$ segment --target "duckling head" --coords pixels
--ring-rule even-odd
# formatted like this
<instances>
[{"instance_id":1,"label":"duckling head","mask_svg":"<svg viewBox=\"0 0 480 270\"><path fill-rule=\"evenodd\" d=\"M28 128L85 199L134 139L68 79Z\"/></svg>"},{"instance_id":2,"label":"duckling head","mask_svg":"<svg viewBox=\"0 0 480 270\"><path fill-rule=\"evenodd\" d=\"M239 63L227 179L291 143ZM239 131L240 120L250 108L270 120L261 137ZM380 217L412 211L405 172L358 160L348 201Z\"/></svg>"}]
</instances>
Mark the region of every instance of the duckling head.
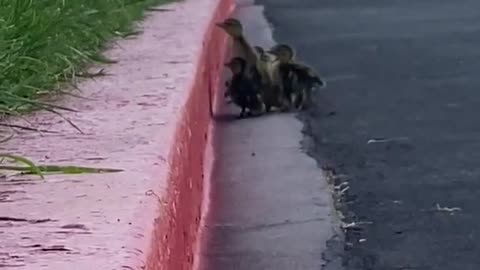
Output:
<instances>
[{"instance_id":1,"label":"duckling head","mask_svg":"<svg viewBox=\"0 0 480 270\"><path fill-rule=\"evenodd\" d=\"M254 48L258 55L260 60L265 62L270 60L269 56L268 55L264 49L262 47L258 46L254 46Z\"/></svg>"},{"instance_id":2,"label":"duckling head","mask_svg":"<svg viewBox=\"0 0 480 270\"><path fill-rule=\"evenodd\" d=\"M262 47L258 46L254 46L255 51L260 55L266 54L265 53L265 51Z\"/></svg>"},{"instance_id":3,"label":"duckling head","mask_svg":"<svg viewBox=\"0 0 480 270\"><path fill-rule=\"evenodd\" d=\"M280 62L288 62L294 59L294 49L290 46L286 44L278 44L274 46L268 51L268 53L275 55Z\"/></svg>"},{"instance_id":4,"label":"duckling head","mask_svg":"<svg viewBox=\"0 0 480 270\"><path fill-rule=\"evenodd\" d=\"M240 57L234 57L227 63L224 65L227 67L231 70L233 74L240 74L244 72L246 65L246 60Z\"/></svg>"},{"instance_id":5,"label":"duckling head","mask_svg":"<svg viewBox=\"0 0 480 270\"><path fill-rule=\"evenodd\" d=\"M235 37L241 37L243 34L243 27L239 20L232 18L227 18L227 19L220 23L216 23L217 26L221 28L229 34L230 36Z\"/></svg>"},{"instance_id":6,"label":"duckling head","mask_svg":"<svg viewBox=\"0 0 480 270\"><path fill-rule=\"evenodd\" d=\"M258 46L254 46L253 48L253 50L254 48L258 55L258 59L263 62L267 62L274 61L276 56L264 50L262 47Z\"/></svg>"}]
</instances>

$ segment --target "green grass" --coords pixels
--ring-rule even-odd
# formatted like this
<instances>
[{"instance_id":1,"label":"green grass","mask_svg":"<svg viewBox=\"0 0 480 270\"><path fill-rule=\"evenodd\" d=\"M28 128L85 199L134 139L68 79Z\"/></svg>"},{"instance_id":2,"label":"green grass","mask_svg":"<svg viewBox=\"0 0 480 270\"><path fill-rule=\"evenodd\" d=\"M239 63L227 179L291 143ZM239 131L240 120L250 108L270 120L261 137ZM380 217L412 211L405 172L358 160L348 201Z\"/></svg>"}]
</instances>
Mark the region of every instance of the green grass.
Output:
<instances>
[{"instance_id":1,"label":"green grass","mask_svg":"<svg viewBox=\"0 0 480 270\"><path fill-rule=\"evenodd\" d=\"M145 9L154 5L164 3L168 0L0 0L0 116L15 114L36 109L62 110L66 108L56 108L48 104L37 102L38 98L43 95L59 89L65 82L72 82L76 74L85 76L84 68L90 63L95 62L109 63L109 59L102 57L101 53L108 41L116 37L124 37L135 33L132 28L132 22L141 18Z\"/></svg>"},{"instance_id":2,"label":"green grass","mask_svg":"<svg viewBox=\"0 0 480 270\"><path fill-rule=\"evenodd\" d=\"M78 166L74 166L66 165L68 166L54 165L38 165L29 159L24 157L10 154L0 153L0 171L12 171L19 172L19 174L32 174L40 176L41 179L44 179L44 174L81 174L104 173L109 173L122 172L122 169L102 168L98 168ZM25 166L20 166L4 165L5 162L21 164ZM6 178L6 174L0 173L1 178Z\"/></svg>"},{"instance_id":3,"label":"green grass","mask_svg":"<svg viewBox=\"0 0 480 270\"><path fill-rule=\"evenodd\" d=\"M139 33L133 30L133 22L143 17L144 12L147 8L174 0L0 0L0 127L14 127L1 122L7 116L20 114L34 110L46 110L63 118L81 132L74 123L63 117L61 111L72 111L71 109L40 101L41 97L63 88L68 84L75 85L75 77L93 77L105 75L104 73L90 74L84 69L93 62L110 63L116 62L102 56L101 52L105 49L108 42L117 37L127 37ZM35 174L43 177L43 173L94 173L117 172L122 170L69 166L37 165L23 156L8 154L0 154L0 171L18 171ZM24 167L4 165L5 162L23 163ZM0 144L8 141L12 136L0 138ZM0 178L6 176L0 172ZM28 130L30 127L20 127Z\"/></svg>"}]
</instances>

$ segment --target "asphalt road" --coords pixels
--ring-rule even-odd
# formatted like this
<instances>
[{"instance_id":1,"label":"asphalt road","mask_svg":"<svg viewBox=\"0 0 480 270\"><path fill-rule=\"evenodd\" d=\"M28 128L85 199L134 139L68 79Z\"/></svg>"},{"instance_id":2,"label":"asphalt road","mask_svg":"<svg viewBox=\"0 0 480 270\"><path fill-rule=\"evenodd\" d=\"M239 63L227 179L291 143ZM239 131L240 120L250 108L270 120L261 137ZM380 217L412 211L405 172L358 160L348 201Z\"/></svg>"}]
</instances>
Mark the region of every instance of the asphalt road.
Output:
<instances>
[{"instance_id":1,"label":"asphalt road","mask_svg":"<svg viewBox=\"0 0 480 270\"><path fill-rule=\"evenodd\" d=\"M480 113L480 2L475 0L362 0L262 0L258 2L266 7L266 14L274 29L274 40L293 44L298 49L298 58L318 69L327 79L328 87L315 95L316 107L301 117L307 126L306 132L316 141L310 152L323 166L328 164L350 184L342 207L348 221L365 221L357 230L348 230L346 235L344 261L347 269L398 270L402 269L441 270L480 270L480 178L480 125L477 119ZM386 142L366 143L373 138L395 138ZM338 112L335 116L327 117L326 113L333 108ZM460 208L460 211L445 211L443 207Z\"/></svg>"}]
</instances>

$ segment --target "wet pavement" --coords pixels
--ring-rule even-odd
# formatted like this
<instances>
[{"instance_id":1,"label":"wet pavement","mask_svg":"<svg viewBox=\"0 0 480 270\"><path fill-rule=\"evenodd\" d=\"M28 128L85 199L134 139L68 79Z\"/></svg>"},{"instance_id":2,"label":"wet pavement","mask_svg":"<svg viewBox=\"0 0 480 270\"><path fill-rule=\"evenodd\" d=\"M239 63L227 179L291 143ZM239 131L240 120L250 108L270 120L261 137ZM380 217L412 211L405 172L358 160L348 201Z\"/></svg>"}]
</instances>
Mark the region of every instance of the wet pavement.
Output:
<instances>
[{"instance_id":1,"label":"wet pavement","mask_svg":"<svg viewBox=\"0 0 480 270\"><path fill-rule=\"evenodd\" d=\"M206 223L206 246L203 250L203 266L209 270L292 270L321 269L325 262L322 255L326 248L326 242L335 236L337 226L329 187L324 176L313 158L309 157L301 148L302 134L302 123L292 114L278 114L239 120L232 119L233 114L238 115L239 110L230 106L222 106L222 110L218 112L217 133L218 137L216 159L216 170L213 175L209 216ZM274 44L268 25L262 16L262 8L243 1L236 15L244 23L248 38L256 45L269 47Z\"/></svg>"},{"instance_id":2,"label":"wet pavement","mask_svg":"<svg viewBox=\"0 0 480 270\"><path fill-rule=\"evenodd\" d=\"M475 270L480 266L479 224L480 126L475 119L480 112L480 79L477 74L480 67L480 2L471 0L448 1L374 0L357 1L349 0L260 0L266 7L266 13L275 30L274 36L277 41L291 43L297 48L299 58L323 72L328 82L327 88L315 96L316 107L301 117L307 125L307 132L316 141L310 152L322 165L334 170L341 180L348 183L342 206L347 222L362 222L347 230L344 259L347 269L378 270L416 269L427 270ZM332 107L338 112L333 118L325 115Z\"/></svg>"}]
</instances>

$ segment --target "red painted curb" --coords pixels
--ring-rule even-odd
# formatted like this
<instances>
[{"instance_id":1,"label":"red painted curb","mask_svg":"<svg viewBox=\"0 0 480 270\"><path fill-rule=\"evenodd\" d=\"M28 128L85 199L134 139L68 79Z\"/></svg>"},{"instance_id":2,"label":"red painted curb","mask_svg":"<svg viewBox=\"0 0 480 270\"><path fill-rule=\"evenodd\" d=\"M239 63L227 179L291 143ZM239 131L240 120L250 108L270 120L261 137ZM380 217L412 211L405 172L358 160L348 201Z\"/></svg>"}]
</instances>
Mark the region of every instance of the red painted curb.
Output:
<instances>
[{"instance_id":1,"label":"red painted curb","mask_svg":"<svg viewBox=\"0 0 480 270\"><path fill-rule=\"evenodd\" d=\"M176 129L175 142L171 149L171 155L169 159L170 169L166 201L163 207L162 218L157 219L151 241L151 246L147 256L146 269L191 270L194 266L194 255L200 246L198 242L202 212L208 211L208 207L204 207L205 193L204 187L208 189L210 173L213 162L213 151L206 151L209 147L214 149L212 138L211 117L209 107L212 101L214 105L220 86L221 72L227 51L227 39L225 34L214 26L215 22L222 20L232 12L235 4L233 0L220 0L204 38L203 45L196 72L190 91L189 98L185 105L181 119Z\"/></svg>"}]
</instances>

